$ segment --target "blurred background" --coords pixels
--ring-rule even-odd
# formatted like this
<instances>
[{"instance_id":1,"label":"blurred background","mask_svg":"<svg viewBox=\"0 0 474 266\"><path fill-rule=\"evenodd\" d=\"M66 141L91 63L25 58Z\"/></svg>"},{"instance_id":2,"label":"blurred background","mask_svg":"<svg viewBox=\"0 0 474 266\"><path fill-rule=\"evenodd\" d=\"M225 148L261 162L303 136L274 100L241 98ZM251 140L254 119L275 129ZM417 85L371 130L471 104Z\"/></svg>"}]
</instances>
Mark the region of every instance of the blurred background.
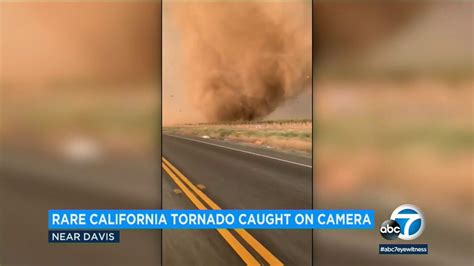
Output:
<instances>
[{"instance_id":1,"label":"blurred background","mask_svg":"<svg viewBox=\"0 0 474 266\"><path fill-rule=\"evenodd\" d=\"M48 245L47 240L47 209L79 208L132 209L160 208L161 204L159 135L160 131L161 15L160 2L154 1L96 1L51 1L20 1L1 1L0 6L0 180L0 265L102 265L106 264L155 265L160 263L161 246L160 231L122 232L120 245L58 245Z\"/></svg>"},{"instance_id":2,"label":"blurred background","mask_svg":"<svg viewBox=\"0 0 474 266\"><path fill-rule=\"evenodd\" d=\"M375 210L377 228L399 204L412 203L424 210L426 229L422 235L412 243L429 243L429 256L378 256L378 244L387 242L376 230L369 232L316 231L314 237L314 265L398 265L403 262L412 265L472 265L473 233L472 191L474 147L472 116L473 84L473 1L335 1L323 0L314 2L314 43L316 51L314 58L314 122L315 126L314 161L314 206L321 209L340 208L362 208Z\"/></svg>"}]
</instances>

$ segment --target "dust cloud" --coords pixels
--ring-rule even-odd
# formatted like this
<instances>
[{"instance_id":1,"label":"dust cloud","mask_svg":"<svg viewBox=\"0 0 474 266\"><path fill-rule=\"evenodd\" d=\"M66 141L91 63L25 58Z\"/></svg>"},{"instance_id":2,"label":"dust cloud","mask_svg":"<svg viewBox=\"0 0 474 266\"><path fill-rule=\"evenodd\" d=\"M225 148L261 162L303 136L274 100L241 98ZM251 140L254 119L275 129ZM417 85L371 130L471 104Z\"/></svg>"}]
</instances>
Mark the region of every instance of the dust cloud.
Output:
<instances>
[{"instance_id":1,"label":"dust cloud","mask_svg":"<svg viewBox=\"0 0 474 266\"><path fill-rule=\"evenodd\" d=\"M183 78L185 90L195 108L203 115L207 122L248 121L262 118L268 115L287 100L310 88L311 82L311 1L293 1L291 2L267 2L187 3L171 4L168 9L171 21L181 37L183 67L179 74Z\"/></svg>"}]
</instances>

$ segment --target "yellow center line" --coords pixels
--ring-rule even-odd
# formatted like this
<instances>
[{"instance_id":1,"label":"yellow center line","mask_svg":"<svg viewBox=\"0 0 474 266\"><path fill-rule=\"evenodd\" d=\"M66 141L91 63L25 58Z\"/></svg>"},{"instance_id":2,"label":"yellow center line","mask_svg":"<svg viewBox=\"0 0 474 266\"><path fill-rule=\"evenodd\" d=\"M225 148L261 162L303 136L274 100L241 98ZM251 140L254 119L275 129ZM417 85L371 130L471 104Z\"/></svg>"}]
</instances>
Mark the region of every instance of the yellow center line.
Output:
<instances>
[{"instance_id":1,"label":"yellow center line","mask_svg":"<svg viewBox=\"0 0 474 266\"><path fill-rule=\"evenodd\" d=\"M283 265L283 263L266 248L256 239L249 233L243 229L234 229L251 247L271 265ZM221 210L221 208L212 200L204 193L198 188L164 157L162 157L162 161L170 168L180 177L182 181L188 185L198 196L214 210Z\"/></svg>"},{"instance_id":2,"label":"yellow center line","mask_svg":"<svg viewBox=\"0 0 474 266\"><path fill-rule=\"evenodd\" d=\"M176 175L172 172L171 171L166 165L162 163L162 166L164 170L168 173L173 180L178 186L199 210L205 210L207 209L203 203L182 183Z\"/></svg>"},{"instance_id":3,"label":"yellow center line","mask_svg":"<svg viewBox=\"0 0 474 266\"><path fill-rule=\"evenodd\" d=\"M232 248L242 259L247 265L261 265L258 261L239 241L226 229L217 229L218 232L224 239ZM194 195L168 167L166 164L162 163L162 166L165 171L172 179L176 184L184 193L199 210L205 210L207 209L203 203Z\"/></svg>"}]
</instances>

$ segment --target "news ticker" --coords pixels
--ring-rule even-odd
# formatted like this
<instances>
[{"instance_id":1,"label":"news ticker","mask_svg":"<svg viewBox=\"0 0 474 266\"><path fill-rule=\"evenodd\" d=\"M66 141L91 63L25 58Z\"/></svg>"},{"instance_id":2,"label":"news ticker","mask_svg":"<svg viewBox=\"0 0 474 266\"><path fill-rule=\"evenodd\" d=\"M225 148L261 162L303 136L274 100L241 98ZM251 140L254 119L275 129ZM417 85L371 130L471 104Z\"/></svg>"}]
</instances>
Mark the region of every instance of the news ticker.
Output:
<instances>
[{"instance_id":1,"label":"news ticker","mask_svg":"<svg viewBox=\"0 0 474 266\"><path fill-rule=\"evenodd\" d=\"M53 243L120 243L120 230L179 229L183 230L198 229L307 229L360 230L374 230L374 210L72 210L48 210L48 242ZM425 224L423 213L417 206L410 204L404 204L394 210L389 220L384 221L379 229L381 237L387 240L414 240L422 234ZM428 244L379 244L379 254L391 254L395 255L412 254L428 254Z\"/></svg>"},{"instance_id":2,"label":"news ticker","mask_svg":"<svg viewBox=\"0 0 474 266\"><path fill-rule=\"evenodd\" d=\"M82 229L95 230L99 229L108 230L118 229L122 230L151 229L341 229L370 230L374 229L374 210L369 210L48 210L48 226L49 230Z\"/></svg>"},{"instance_id":3,"label":"news ticker","mask_svg":"<svg viewBox=\"0 0 474 266\"><path fill-rule=\"evenodd\" d=\"M183 230L192 229L321 229L370 230L374 229L374 210L368 210L48 210L48 242L53 243L120 243L120 230L179 229Z\"/></svg>"}]
</instances>

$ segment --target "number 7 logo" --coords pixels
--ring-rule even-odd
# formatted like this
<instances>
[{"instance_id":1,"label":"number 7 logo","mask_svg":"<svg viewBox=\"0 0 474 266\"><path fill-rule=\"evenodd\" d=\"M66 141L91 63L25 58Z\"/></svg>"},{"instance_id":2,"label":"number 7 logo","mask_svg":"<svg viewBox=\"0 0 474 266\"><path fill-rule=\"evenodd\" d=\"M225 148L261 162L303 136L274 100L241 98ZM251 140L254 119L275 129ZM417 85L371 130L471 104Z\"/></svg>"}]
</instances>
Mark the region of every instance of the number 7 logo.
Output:
<instances>
[{"instance_id":1,"label":"number 7 logo","mask_svg":"<svg viewBox=\"0 0 474 266\"><path fill-rule=\"evenodd\" d=\"M413 240L419 237L423 232L425 224L423 215L421 211L417 206L409 204L404 204L393 211L391 218L399 223L401 230L399 238L405 240Z\"/></svg>"}]
</instances>

